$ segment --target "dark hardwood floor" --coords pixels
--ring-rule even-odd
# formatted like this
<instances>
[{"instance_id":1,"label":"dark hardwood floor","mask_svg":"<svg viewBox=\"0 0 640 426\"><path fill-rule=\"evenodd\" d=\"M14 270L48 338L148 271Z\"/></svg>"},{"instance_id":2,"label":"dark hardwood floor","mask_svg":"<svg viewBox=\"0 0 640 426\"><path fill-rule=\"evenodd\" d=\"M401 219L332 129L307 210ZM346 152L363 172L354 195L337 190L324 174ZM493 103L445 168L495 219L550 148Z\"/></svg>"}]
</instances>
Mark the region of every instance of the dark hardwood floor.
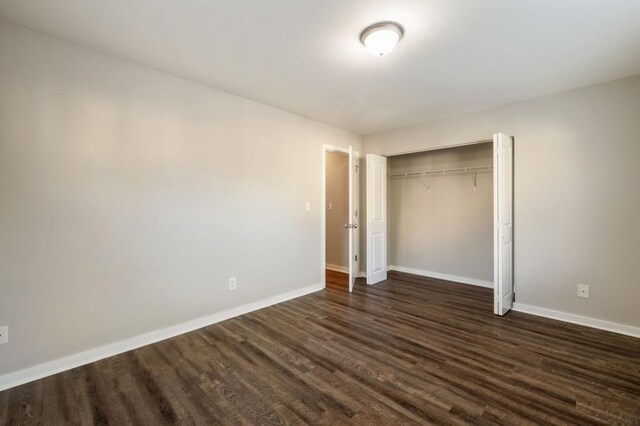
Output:
<instances>
[{"instance_id":1,"label":"dark hardwood floor","mask_svg":"<svg viewBox=\"0 0 640 426\"><path fill-rule=\"evenodd\" d=\"M335 271L326 268L326 283L327 287L334 289L341 289L348 290L348 284L349 286L348 278L348 274L346 273Z\"/></svg>"},{"instance_id":2,"label":"dark hardwood floor","mask_svg":"<svg viewBox=\"0 0 640 426\"><path fill-rule=\"evenodd\" d=\"M371 287L358 281L353 294L338 286L233 319L0 393L0 424L247 424L486 424L640 424L640 339L629 337L514 312L500 319L492 314L492 290L391 272L387 281Z\"/></svg>"}]
</instances>

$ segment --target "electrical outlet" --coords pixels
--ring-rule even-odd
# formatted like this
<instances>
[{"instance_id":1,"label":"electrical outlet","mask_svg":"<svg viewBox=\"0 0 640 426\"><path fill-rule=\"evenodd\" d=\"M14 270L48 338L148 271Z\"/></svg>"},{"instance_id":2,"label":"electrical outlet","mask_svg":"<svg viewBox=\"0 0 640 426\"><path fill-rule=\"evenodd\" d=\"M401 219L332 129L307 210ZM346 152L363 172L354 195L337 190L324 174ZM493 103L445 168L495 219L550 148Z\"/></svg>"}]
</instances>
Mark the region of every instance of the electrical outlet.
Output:
<instances>
[{"instance_id":1,"label":"electrical outlet","mask_svg":"<svg viewBox=\"0 0 640 426\"><path fill-rule=\"evenodd\" d=\"M589 298L589 285L582 284L578 284L578 289L577 294L579 297L588 298Z\"/></svg>"},{"instance_id":2,"label":"electrical outlet","mask_svg":"<svg viewBox=\"0 0 640 426\"><path fill-rule=\"evenodd\" d=\"M236 278L234 277L233 277L229 279L229 290L235 290L237 286Z\"/></svg>"},{"instance_id":3,"label":"electrical outlet","mask_svg":"<svg viewBox=\"0 0 640 426\"><path fill-rule=\"evenodd\" d=\"M0 344L4 344L8 343L8 336L9 338L8 330L8 326L2 326L4 327L0 327Z\"/></svg>"}]
</instances>

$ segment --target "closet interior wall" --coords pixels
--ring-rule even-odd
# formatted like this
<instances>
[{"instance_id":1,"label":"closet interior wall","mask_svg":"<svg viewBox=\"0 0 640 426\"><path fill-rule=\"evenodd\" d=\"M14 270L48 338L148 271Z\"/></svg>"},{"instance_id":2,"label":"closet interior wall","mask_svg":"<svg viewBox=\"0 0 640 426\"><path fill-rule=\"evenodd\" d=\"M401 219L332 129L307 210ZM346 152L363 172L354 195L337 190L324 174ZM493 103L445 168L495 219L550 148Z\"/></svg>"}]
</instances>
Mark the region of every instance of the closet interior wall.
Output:
<instances>
[{"instance_id":1,"label":"closet interior wall","mask_svg":"<svg viewBox=\"0 0 640 426\"><path fill-rule=\"evenodd\" d=\"M388 178L388 206L389 234L388 249L389 269L400 270L438 277L446 276L453 280L493 287L493 175L491 170L478 171L474 182L471 172L463 171L425 176L392 177ZM389 157L388 174L407 173L493 166L493 151L491 142Z\"/></svg>"}]
</instances>

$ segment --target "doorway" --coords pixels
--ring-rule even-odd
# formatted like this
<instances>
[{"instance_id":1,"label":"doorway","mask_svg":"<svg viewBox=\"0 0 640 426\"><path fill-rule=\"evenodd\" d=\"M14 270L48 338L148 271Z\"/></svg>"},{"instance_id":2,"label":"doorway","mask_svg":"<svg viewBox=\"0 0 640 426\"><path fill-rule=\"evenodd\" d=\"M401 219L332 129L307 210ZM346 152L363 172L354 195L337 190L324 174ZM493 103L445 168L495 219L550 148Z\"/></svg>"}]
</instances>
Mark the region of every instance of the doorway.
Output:
<instances>
[{"instance_id":1,"label":"doorway","mask_svg":"<svg viewBox=\"0 0 640 426\"><path fill-rule=\"evenodd\" d=\"M328 287L348 289L349 257L349 246L348 229L344 225L349 223L349 164L348 154L340 152L326 152L326 174L325 178L326 196L325 214L326 250L325 256L326 260L326 283Z\"/></svg>"},{"instance_id":2,"label":"doorway","mask_svg":"<svg viewBox=\"0 0 640 426\"><path fill-rule=\"evenodd\" d=\"M367 285L386 280L388 268L438 279L494 288L494 314L503 315L510 310L514 299L513 272L513 138L498 132L492 139L458 146L389 157L367 154Z\"/></svg>"},{"instance_id":3,"label":"doorway","mask_svg":"<svg viewBox=\"0 0 640 426\"><path fill-rule=\"evenodd\" d=\"M359 243L358 234L359 212L359 189L358 180L359 158L358 153L351 148L344 148L324 145L322 154L323 158L322 195L322 232L321 263L324 286L351 292L353 289L359 268L359 257L358 253Z\"/></svg>"}]
</instances>

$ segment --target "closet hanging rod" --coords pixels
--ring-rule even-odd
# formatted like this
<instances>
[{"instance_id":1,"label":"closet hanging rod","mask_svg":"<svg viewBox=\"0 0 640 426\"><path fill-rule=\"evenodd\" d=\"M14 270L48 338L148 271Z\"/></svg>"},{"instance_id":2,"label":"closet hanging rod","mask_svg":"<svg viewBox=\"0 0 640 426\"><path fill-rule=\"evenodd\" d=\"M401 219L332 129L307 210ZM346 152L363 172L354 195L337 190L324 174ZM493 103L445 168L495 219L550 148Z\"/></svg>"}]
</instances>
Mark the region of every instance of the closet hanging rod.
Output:
<instances>
[{"instance_id":1,"label":"closet hanging rod","mask_svg":"<svg viewBox=\"0 0 640 426\"><path fill-rule=\"evenodd\" d=\"M411 172L391 173L386 176L390 178L399 177L416 177L423 176L444 174L455 173L469 173L481 171L488 171L493 170L493 166L476 166L478 167L473 167L457 168L437 170L421 171Z\"/></svg>"}]
</instances>

